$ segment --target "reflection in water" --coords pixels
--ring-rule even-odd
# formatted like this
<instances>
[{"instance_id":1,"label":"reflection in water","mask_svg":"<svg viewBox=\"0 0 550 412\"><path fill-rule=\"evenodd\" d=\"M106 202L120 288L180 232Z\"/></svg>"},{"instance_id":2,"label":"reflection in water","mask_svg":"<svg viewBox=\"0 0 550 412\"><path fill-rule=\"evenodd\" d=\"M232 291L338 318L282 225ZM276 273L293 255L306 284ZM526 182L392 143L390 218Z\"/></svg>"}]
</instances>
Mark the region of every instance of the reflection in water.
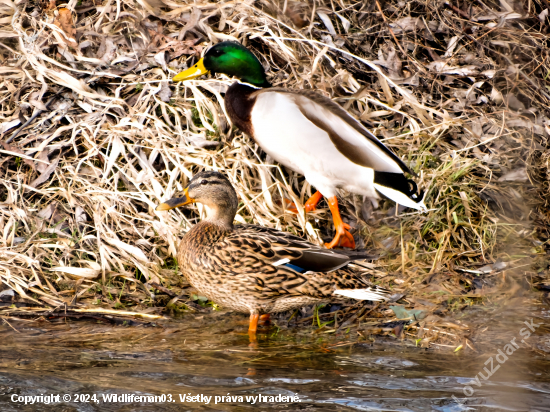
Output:
<instances>
[{"instance_id":1,"label":"reflection in water","mask_svg":"<svg viewBox=\"0 0 550 412\"><path fill-rule=\"evenodd\" d=\"M268 336L260 334L257 348L249 347L248 334L242 334L241 319L234 314L213 313L201 319L191 314L166 324L153 327L108 326L84 321L53 323L30 321L9 321L13 328L5 324L0 327L2 342L0 349L0 411L28 410L101 411L241 410L258 408L258 403L247 402L245 397L262 395L260 408L290 410L304 409L323 410L443 411L447 412L463 410L550 410L550 361L525 348L517 351L491 379L482 383L471 397L464 396L463 389L484 366L488 353L459 352L419 349L406 342L388 340L374 345L362 343L343 345L349 338L343 337L320 338L305 332L285 331ZM61 402L54 405L24 405L11 402L11 395L72 394L96 394L101 401L103 395L121 394L150 395L171 394L175 402L158 404L128 402L96 403ZM290 397L300 396L300 403L291 405L287 402L271 404L262 401L279 395ZM204 397L182 406L178 394ZM214 403L216 397L242 397L245 401ZM461 407L451 396L466 403ZM203 400L212 397L207 406Z\"/></svg>"}]
</instances>

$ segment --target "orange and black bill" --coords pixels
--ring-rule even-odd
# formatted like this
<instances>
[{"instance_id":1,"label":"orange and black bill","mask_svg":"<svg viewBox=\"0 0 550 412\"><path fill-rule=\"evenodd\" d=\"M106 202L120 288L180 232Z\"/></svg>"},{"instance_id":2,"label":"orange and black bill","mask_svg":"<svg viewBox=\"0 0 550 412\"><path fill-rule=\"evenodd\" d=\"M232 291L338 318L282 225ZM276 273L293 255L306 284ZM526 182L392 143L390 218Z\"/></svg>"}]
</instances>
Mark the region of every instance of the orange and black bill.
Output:
<instances>
[{"instance_id":1,"label":"orange and black bill","mask_svg":"<svg viewBox=\"0 0 550 412\"><path fill-rule=\"evenodd\" d=\"M165 211L190 204L195 203L195 199L189 197L188 192L188 187L184 191L184 196L172 198L161 204L157 206L156 211Z\"/></svg>"}]
</instances>

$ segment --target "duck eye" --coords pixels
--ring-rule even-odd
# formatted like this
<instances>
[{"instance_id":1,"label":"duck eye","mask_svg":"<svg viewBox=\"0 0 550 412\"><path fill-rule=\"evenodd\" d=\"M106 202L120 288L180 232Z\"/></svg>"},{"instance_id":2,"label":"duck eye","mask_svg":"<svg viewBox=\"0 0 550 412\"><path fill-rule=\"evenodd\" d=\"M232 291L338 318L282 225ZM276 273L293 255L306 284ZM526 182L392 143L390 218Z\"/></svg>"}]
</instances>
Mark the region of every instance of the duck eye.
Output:
<instances>
[{"instance_id":1,"label":"duck eye","mask_svg":"<svg viewBox=\"0 0 550 412\"><path fill-rule=\"evenodd\" d=\"M202 185L206 184L209 182L207 180L203 180L199 183Z\"/></svg>"}]
</instances>

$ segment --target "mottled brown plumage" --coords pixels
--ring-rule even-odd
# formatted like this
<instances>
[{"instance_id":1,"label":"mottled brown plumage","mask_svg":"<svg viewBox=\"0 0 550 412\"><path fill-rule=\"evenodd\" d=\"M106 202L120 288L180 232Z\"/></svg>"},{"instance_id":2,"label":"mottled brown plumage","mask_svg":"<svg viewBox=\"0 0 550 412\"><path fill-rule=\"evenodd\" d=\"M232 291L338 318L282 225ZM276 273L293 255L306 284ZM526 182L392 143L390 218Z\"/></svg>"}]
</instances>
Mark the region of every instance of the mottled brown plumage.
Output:
<instances>
[{"instance_id":1,"label":"mottled brown plumage","mask_svg":"<svg viewBox=\"0 0 550 412\"><path fill-rule=\"evenodd\" d=\"M252 225L232 225L238 204L236 193L227 179L217 172L201 172L194 177L182 198L172 199L160 206L157 210L166 210L189 203L198 202L205 204L208 215L207 219L199 223L183 236L178 249L178 264L184 275L200 294L224 307L253 315L280 312L310 304L332 300L351 291L358 292L358 299L381 300L385 298L386 293L383 289L373 286L346 266L349 262L370 257L364 253L327 250L296 236L273 229Z\"/></svg>"}]
</instances>

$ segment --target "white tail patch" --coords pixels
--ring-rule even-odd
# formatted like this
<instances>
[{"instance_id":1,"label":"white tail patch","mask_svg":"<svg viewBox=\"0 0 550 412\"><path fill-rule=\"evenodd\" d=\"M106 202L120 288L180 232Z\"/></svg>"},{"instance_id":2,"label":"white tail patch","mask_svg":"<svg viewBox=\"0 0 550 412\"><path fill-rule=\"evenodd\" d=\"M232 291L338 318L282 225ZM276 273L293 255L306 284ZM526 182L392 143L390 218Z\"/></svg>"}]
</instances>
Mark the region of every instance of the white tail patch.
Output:
<instances>
[{"instance_id":1,"label":"white tail patch","mask_svg":"<svg viewBox=\"0 0 550 412\"><path fill-rule=\"evenodd\" d=\"M390 199L397 203L407 207L413 208L420 211L426 211L427 209L426 205L425 205L423 200L419 202L416 202L408 197L403 193L394 189L383 186L375 183L374 186L377 190Z\"/></svg>"},{"instance_id":2,"label":"white tail patch","mask_svg":"<svg viewBox=\"0 0 550 412\"><path fill-rule=\"evenodd\" d=\"M384 289L376 288L369 288L362 289L353 289L335 290L333 294L335 295L339 295L354 299L361 300L381 301L388 299L388 293Z\"/></svg>"},{"instance_id":3,"label":"white tail patch","mask_svg":"<svg viewBox=\"0 0 550 412\"><path fill-rule=\"evenodd\" d=\"M272 265L275 266L283 265L290 262L290 259L286 258L284 258L280 260L273 263Z\"/></svg>"}]
</instances>

